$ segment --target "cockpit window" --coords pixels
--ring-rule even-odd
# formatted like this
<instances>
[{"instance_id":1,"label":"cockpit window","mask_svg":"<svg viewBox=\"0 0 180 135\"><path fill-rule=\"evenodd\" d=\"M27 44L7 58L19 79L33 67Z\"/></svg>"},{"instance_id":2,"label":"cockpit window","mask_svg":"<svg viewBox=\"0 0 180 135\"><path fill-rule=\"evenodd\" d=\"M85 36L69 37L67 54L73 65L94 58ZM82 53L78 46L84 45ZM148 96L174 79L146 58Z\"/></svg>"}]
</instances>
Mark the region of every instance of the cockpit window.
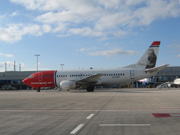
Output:
<instances>
[{"instance_id":1,"label":"cockpit window","mask_svg":"<svg viewBox=\"0 0 180 135\"><path fill-rule=\"evenodd\" d=\"M30 74L29 78L33 78L35 76L31 75Z\"/></svg>"}]
</instances>

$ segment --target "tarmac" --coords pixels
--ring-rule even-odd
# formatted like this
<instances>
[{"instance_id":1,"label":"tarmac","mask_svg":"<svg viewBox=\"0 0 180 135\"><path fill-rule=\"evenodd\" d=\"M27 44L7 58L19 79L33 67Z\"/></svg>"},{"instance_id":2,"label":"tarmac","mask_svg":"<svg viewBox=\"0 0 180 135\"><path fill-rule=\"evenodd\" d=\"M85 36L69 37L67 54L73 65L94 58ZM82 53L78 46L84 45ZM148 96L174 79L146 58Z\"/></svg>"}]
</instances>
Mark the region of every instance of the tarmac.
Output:
<instances>
[{"instance_id":1,"label":"tarmac","mask_svg":"<svg viewBox=\"0 0 180 135\"><path fill-rule=\"evenodd\" d=\"M16 91L0 91L0 135L70 135L68 134L75 135L180 135L180 89L178 88L163 89L147 88L142 88L140 89L99 89L94 92L78 91L73 90L69 92L65 91L45 90L38 93L32 90Z\"/></svg>"}]
</instances>

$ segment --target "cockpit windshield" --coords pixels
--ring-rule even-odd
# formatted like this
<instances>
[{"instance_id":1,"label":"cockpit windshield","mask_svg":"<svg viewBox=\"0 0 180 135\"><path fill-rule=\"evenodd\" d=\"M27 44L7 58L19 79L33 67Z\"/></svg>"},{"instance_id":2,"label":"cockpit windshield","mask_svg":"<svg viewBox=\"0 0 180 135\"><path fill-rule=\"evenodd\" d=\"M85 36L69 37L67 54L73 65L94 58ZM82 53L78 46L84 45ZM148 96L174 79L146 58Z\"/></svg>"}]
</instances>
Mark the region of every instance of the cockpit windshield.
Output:
<instances>
[{"instance_id":1,"label":"cockpit windshield","mask_svg":"<svg viewBox=\"0 0 180 135\"><path fill-rule=\"evenodd\" d=\"M31 75L27 78L33 78L35 76Z\"/></svg>"}]
</instances>

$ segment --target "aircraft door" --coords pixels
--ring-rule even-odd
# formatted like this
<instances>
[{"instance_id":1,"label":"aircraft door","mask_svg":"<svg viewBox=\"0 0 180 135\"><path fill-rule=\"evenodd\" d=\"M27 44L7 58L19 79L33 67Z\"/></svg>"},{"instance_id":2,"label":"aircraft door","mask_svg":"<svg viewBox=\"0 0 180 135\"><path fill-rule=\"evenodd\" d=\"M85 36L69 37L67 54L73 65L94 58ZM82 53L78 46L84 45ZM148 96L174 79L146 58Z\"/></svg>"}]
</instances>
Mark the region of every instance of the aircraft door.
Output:
<instances>
[{"instance_id":1,"label":"aircraft door","mask_svg":"<svg viewBox=\"0 0 180 135\"><path fill-rule=\"evenodd\" d=\"M130 77L131 79L135 79L135 71L134 70L130 70Z\"/></svg>"},{"instance_id":2,"label":"aircraft door","mask_svg":"<svg viewBox=\"0 0 180 135\"><path fill-rule=\"evenodd\" d=\"M39 73L38 76L38 81L42 81L43 79L43 73Z\"/></svg>"}]
</instances>

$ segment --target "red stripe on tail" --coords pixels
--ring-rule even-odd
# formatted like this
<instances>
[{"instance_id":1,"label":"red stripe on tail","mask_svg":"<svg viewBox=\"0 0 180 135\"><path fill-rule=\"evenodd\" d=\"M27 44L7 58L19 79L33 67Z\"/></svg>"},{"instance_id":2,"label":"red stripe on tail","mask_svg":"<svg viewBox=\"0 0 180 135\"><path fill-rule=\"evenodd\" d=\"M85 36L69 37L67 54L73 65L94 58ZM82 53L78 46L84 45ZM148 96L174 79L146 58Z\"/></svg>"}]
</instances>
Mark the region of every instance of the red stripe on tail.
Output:
<instances>
[{"instance_id":1,"label":"red stripe on tail","mask_svg":"<svg viewBox=\"0 0 180 135\"><path fill-rule=\"evenodd\" d=\"M150 45L153 46L159 46L160 45L160 41L155 41Z\"/></svg>"}]
</instances>

